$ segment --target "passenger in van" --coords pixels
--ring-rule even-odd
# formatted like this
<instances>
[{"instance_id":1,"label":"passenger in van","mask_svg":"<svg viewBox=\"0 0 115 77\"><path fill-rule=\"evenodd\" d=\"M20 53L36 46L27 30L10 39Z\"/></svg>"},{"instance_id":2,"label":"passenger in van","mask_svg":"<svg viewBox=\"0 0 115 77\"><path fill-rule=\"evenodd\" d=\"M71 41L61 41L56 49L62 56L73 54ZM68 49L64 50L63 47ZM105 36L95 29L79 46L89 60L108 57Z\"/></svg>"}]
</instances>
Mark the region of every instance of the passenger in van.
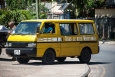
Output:
<instances>
[{"instance_id":1,"label":"passenger in van","mask_svg":"<svg viewBox=\"0 0 115 77\"><path fill-rule=\"evenodd\" d=\"M53 33L53 27L52 29L51 25L45 25L45 28L44 33Z\"/></svg>"},{"instance_id":2,"label":"passenger in van","mask_svg":"<svg viewBox=\"0 0 115 77\"><path fill-rule=\"evenodd\" d=\"M67 30L62 26L60 26L60 29L61 35L67 35Z\"/></svg>"},{"instance_id":3,"label":"passenger in van","mask_svg":"<svg viewBox=\"0 0 115 77\"><path fill-rule=\"evenodd\" d=\"M61 35L64 35L64 30L63 26L60 26L60 29Z\"/></svg>"}]
</instances>

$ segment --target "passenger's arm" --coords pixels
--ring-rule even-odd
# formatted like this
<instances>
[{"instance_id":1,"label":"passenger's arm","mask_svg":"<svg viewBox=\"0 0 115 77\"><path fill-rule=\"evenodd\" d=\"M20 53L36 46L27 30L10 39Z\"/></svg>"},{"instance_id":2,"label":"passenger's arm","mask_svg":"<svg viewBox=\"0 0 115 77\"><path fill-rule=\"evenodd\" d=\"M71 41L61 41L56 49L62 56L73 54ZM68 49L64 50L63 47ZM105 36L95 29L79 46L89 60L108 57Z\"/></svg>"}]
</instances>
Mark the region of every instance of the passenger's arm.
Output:
<instances>
[{"instance_id":1,"label":"passenger's arm","mask_svg":"<svg viewBox=\"0 0 115 77\"><path fill-rule=\"evenodd\" d=\"M53 30L51 30L50 33L53 33Z\"/></svg>"},{"instance_id":2,"label":"passenger's arm","mask_svg":"<svg viewBox=\"0 0 115 77\"><path fill-rule=\"evenodd\" d=\"M53 33L53 29L54 28L50 27L50 33Z\"/></svg>"}]
</instances>

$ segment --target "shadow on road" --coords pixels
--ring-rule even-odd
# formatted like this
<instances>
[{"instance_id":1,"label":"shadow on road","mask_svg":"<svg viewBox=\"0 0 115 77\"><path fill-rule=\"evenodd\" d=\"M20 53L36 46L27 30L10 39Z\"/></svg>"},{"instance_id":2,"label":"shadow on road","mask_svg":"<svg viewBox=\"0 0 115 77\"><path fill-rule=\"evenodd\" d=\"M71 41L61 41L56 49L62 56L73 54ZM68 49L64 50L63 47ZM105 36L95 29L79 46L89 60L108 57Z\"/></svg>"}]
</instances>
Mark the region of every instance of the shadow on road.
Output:
<instances>
[{"instance_id":1,"label":"shadow on road","mask_svg":"<svg viewBox=\"0 0 115 77\"><path fill-rule=\"evenodd\" d=\"M110 64L112 62L89 62L88 65L92 65L103 64Z\"/></svg>"},{"instance_id":2,"label":"shadow on road","mask_svg":"<svg viewBox=\"0 0 115 77\"><path fill-rule=\"evenodd\" d=\"M14 60L6 58L0 58L0 61L14 61Z\"/></svg>"},{"instance_id":3,"label":"shadow on road","mask_svg":"<svg viewBox=\"0 0 115 77\"><path fill-rule=\"evenodd\" d=\"M66 61L62 63L58 62L53 63L55 64L83 64L78 61Z\"/></svg>"},{"instance_id":4,"label":"shadow on road","mask_svg":"<svg viewBox=\"0 0 115 77\"><path fill-rule=\"evenodd\" d=\"M83 63L81 63L79 61L65 61L61 63L60 62L57 62L58 61L54 62L52 65L65 65L66 64L67 65L67 64L83 64ZM89 62L88 65L98 65L98 64L110 64L111 62ZM38 66L38 65L46 65L41 62L40 60L39 62L30 62L26 64L26 65L37 65ZM14 61L14 60L8 58L0 58L0 61ZM13 64L13 65L22 65L22 64ZM85 63L86 64L86 63ZM24 65L25 65L25 64Z\"/></svg>"},{"instance_id":5,"label":"shadow on road","mask_svg":"<svg viewBox=\"0 0 115 77\"><path fill-rule=\"evenodd\" d=\"M51 65L64 65L67 64L65 65L70 64L83 64L78 61L66 61L62 63L56 62L55 62ZM35 66L42 65L46 65L41 62L30 62L26 64L23 65L33 65ZM23 64L12 64L15 65L21 65Z\"/></svg>"}]
</instances>

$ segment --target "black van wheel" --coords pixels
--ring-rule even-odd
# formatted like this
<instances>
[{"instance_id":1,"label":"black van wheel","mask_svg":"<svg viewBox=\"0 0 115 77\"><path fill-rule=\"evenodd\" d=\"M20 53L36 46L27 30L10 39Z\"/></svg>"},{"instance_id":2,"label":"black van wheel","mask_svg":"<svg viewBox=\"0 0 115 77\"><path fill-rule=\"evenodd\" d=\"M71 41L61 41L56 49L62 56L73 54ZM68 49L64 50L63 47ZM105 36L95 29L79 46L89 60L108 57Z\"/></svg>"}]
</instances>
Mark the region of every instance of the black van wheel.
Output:
<instances>
[{"instance_id":1,"label":"black van wheel","mask_svg":"<svg viewBox=\"0 0 115 77\"><path fill-rule=\"evenodd\" d=\"M89 63L89 62L91 58L91 53L89 49L88 48L84 48L86 49L83 49L79 57L78 57L81 63Z\"/></svg>"},{"instance_id":2,"label":"black van wheel","mask_svg":"<svg viewBox=\"0 0 115 77\"><path fill-rule=\"evenodd\" d=\"M24 64L29 63L27 62L31 59L27 58L24 58L21 57L17 58L17 60L20 64Z\"/></svg>"},{"instance_id":3,"label":"black van wheel","mask_svg":"<svg viewBox=\"0 0 115 77\"><path fill-rule=\"evenodd\" d=\"M65 61L66 57L61 57L57 58L57 61L61 63Z\"/></svg>"},{"instance_id":4,"label":"black van wheel","mask_svg":"<svg viewBox=\"0 0 115 77\"><path fill-rule=\"evenodd\" d=\"M52 51L54 50L48 49L45 53L43 57L42 58L42 63L45 64L53 64L55 59L55 53Z\"/></svg>"}]
</instances>

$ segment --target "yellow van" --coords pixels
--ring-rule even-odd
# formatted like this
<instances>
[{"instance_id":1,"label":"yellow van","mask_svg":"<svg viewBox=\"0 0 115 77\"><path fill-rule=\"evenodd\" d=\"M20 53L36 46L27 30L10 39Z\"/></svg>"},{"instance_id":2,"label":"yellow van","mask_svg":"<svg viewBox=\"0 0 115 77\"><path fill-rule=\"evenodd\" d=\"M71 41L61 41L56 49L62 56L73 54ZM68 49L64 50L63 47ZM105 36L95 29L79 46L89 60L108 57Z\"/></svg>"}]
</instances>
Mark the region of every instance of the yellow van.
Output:
<instances>
[{"instance_id":1,"label":"yellow van","mask_svg":"<svg viewBox=\"0 0 115 77\"><path fill-rule=\"evenodd\" d=\"M12 57L15 56L16 57L18 62L22 64L23 63L28 63L29 60L34 59L43 60L41 61L45 64L53 64L56 59L59 62L65 62L63 61L67 58L65 57L77 58L75 57L79 58L80 62L83 63L87 63L89 62L91 58L91 54L98 54L99 52L98 33L96 27L96 26L93 20L87 20L69 19L38 19L36 20L25 20L20 22L17 26L17 27L8 38L7 42L8 42L6 50L7 55L12 56Z\"/></svg>"}]
</instances>

